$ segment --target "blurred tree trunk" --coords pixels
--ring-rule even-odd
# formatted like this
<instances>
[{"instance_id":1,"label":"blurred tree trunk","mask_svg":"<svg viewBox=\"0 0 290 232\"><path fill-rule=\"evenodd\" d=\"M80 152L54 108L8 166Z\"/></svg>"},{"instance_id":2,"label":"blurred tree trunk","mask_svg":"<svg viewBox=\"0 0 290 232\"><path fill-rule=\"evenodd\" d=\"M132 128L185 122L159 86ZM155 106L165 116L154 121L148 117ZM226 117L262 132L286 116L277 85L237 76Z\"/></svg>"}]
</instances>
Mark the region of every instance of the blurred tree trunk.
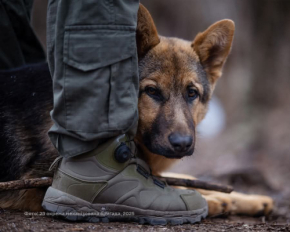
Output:
<instances>
[{"instance_id":1,"label":"blurred tree trunk","mask_svg":"<svg viewBox=\"0 0 290 232\"><path fill-rule=\"evenodd\" d=\"M268 110L282 106L289 107L290 105L290 39L290 1L257 0L255 1L250 1L249 6L252 10L252 15L254 16L252 33L253 37L252 51L253 51L251 58L252 60L252 85L251 92L248 104L258 108Z\"/></svg>"}]
</instances>

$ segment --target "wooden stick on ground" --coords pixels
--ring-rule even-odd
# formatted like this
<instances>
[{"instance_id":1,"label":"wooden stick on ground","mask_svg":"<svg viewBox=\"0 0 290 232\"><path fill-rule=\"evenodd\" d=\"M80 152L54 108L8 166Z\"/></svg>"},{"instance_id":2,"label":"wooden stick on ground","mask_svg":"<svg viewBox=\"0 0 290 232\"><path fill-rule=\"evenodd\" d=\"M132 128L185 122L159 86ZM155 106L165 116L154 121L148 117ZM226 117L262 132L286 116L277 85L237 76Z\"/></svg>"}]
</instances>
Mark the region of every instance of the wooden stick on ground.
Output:
<instances>
[{"instance_id":1,"label":"wooden stick on ground","mask_svg":"<svg viewBox=\"0 0 290 232\"><path fill-rule=\"evenodd\" d=\"M233 189L231 186L227 186L216 184L209 183L204 181L196 180L182 179L174 178L162 177L158 177L163 181L167 181L168 185L190 187L203 189L222 192L229 193L233 191ZM52 178L48 177L41 177L43 178L39 178L20 180L5 182L0 182L0 191L14 190L27 189L34 188L47 187L51 186L52 182Z\"/></svg>"},{"instance_id":2,"label":"wooden stick on ground","mask_svg":"<svg viewBox=\"0 0 290 232\"><path fill-rule=\"evenodd\" d=\"M168 185L177 186L189 187L202 189L221 192L227 193L231 193L233 191L233 187L231 186L216 184L211 183L199 180L182 179L178 178L163 177L159 177L159 179L160 179L167 182Z\"/></svg>"},{"instance_id":3,"label":"wooden stick on ground","mask_svg":"<svg viewBox=\"0 0 290 232\"><path fill-rule=\"evenodd\" d=\"M0 182L0 191L12 190L27 189L34 188L47 187L51 185L52 183L52 178L48 177L42 177L44 178L39 178L20 180L4 182Z\"/></svg>"}]
</instances>

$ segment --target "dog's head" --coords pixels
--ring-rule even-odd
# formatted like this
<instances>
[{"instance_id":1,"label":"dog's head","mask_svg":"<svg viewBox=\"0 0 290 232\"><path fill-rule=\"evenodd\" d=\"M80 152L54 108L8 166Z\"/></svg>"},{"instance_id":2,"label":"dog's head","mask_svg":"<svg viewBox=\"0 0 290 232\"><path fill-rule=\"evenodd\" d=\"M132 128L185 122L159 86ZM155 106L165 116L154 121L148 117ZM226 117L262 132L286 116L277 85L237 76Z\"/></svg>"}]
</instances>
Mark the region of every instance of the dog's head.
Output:
<instances>
[{"instance_id":1,"label":"dog's head","mask_svg":"<svg viewBox=\"0 0 290 232\"><path fill-rule=\"evenodd\" d=\"M205 31L197 35L193 42L186 41L175 38L168 38L159 36L153 21L148 11L141 5L138 13L137 42L139 61L140 89L139 96L139 122L137 134L135 139L145 154L145 158L148 162L148 154L153 155L160 155L170 158L180 158L193 154L195 145L195 129L197 125L204 117L206 113L208 104L215 86L217 80L221 75L223 66L230 51L234 33L234 23L230 20L223 20L216 23L211 26Z\"/></svg>"}]
</instances>

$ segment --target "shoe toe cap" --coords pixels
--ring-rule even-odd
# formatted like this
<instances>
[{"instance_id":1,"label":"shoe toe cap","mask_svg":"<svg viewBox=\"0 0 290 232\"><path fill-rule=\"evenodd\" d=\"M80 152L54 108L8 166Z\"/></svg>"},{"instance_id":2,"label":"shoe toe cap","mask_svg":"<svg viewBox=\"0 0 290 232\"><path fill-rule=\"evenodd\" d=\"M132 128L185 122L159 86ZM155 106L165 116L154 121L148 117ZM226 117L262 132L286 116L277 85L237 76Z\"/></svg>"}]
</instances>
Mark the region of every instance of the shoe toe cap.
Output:
<instances>
[{"instance_id":1,"label":"shoe toe cap","mask_svg":"<svg viewBox=\"0 0 290 232\"><path fill-rule=\"evenodd\" d=\"M185 204L188 211L189 210L196 210L203 209L207 207L207 203L205 199L202 197L200 193L196 191L193 191L190 193L181 194L180 196Z\"/></svg>"}]
</instances>

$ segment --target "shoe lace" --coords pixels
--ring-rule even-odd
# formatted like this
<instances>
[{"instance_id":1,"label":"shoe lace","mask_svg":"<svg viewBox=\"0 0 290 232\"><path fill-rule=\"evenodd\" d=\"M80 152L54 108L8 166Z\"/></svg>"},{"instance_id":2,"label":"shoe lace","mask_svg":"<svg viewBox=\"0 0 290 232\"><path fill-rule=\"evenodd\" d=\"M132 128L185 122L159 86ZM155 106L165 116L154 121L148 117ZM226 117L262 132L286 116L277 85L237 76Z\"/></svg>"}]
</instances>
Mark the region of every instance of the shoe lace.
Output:
<instances>
[{"instance_id":1,"label":"shoe lace","mask_svg":"<svg viewBox=\"0 0 290 232\"><path fill-rule=\"evenodd\" d=\"M131 163L135 163L136 165L136 169L139 174L143 176L147 179L149 178L153 179L153 183L160 187L164 189L166 185L166 183L156 177L157 176L152 175L152 171L148 164L144 161L141 159L137 157L137 147L135 142L134 139L128 139L125 141L127 145L128 143L131 153ZM149 172L147 171L148 169L149 171ZM133 143L133 148L132 146ZM133 153L132 151L133 149Z\"/></svg>"}]
</instances>

